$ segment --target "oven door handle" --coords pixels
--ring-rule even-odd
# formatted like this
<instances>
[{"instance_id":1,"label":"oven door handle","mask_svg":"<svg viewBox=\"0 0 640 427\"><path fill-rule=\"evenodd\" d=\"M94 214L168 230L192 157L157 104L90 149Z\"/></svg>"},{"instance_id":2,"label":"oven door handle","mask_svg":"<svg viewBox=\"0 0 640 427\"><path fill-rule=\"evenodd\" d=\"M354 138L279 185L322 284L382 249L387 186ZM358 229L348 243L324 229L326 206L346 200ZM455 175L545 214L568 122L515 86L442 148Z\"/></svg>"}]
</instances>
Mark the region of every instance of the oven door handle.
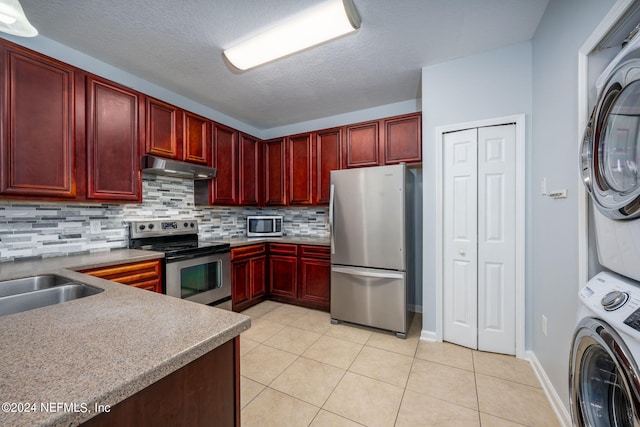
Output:
<instances>
[{"instance_id":1,"label":"oven door handle","mask_svg":"<svg viewBox=\"0 0 640 427\"><path fill-rule=\"evenodd\" d=\"M165 257L165 262L169 263L183 261L192 259L196 258L200 258L208 256L213 254L190 254L188 255L182 255Z\"/></svg>"}]
</instances>

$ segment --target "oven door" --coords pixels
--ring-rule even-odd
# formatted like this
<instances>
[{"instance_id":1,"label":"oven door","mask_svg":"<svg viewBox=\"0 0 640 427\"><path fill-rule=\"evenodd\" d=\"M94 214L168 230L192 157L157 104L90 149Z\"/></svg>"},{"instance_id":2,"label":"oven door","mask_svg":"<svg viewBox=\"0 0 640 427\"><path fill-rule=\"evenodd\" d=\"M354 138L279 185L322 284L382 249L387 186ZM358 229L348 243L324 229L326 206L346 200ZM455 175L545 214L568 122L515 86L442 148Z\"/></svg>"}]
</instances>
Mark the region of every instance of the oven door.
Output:
<instances>
[{"instance_id":1,"label":"oven door","mask_svg":"<svg viewBox=\"0 0 640 427\"><path fill-rule=\"evenodd\" d=\"M228 299L231 295L230 260L230 252L172 260L167 260L166 264L165 281L166 294L172 296L203 304L210 304L224 299Z\"/></svg>"}]
</instances>

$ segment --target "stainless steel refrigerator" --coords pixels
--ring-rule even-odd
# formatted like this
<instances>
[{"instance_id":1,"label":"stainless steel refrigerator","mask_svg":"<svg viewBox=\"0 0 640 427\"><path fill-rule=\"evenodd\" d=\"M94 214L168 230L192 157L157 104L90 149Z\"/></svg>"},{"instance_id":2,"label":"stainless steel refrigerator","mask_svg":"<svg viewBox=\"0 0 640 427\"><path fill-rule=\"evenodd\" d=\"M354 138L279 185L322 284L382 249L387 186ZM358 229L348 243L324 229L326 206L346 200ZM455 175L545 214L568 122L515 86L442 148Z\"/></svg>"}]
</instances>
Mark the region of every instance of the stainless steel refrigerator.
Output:
<instances>
[{"instance_id":1,"label":"stainless steel refrigerator","mask_svg":"<svg viewBox=\"0 0 640 427\"><path fill-rule=\"evenodd\" d=\"M403 164L399 165L331 171L331 198L329 212L331 232L331 319L333 323L344 321L393 331L400 337L405 337L409 327L408 292L413 286L415 262L415 248L413 243L415 218L414 205L414 175Z\"/></svg>"}]
</instances>

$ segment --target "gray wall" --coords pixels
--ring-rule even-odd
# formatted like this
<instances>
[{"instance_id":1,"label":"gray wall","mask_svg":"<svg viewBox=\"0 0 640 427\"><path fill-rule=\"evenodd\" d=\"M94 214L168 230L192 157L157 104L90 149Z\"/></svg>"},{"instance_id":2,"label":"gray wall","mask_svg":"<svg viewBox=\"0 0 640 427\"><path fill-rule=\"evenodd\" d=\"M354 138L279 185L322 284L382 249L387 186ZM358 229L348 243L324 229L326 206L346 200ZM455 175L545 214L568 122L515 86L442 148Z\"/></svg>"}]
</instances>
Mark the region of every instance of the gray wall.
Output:
<instances>
[{"instance_id":1,"label":"gray wall","mask_svg":"<svg viewBox=\"0 0 640 427\"><path fill-rule=\"evenodd\" d=\"M525 113L527 122L526 143L526 348L535 354L564 403L568 408L568 356L577 313L578 269L578 143L580 136L577 127L578 72L577 52L587 38L614 4L615 0L551 0L534 38L531 42L519 44L423 69L423 150L425 183L434 182L435 152L435 127L521 113ZM433 242L435 231L435 188L424 185L424 250L423 329L435 332L435 285L434 264L436 249ZM547 180L547 190L568 188L568 199L555 200L539 195L539 183L544 176ZM548 335L544 336L541 330L541 315L548 318Z\"/></svg>"},{"instance_id":2,"label":"gray wall","mask_svg":"<svg viewBox=\"0 0 640 427\"><path fill-rule=\"evenodd\" d=\"M578 283L578 199L579 181L578 144L582 131L577 128L578 72L578 50L614 4L615 0L551 0L533 40L533 136L531 155L533 189L531 209L532 224L531 235L531 251L526 257L531 268L528 286L531 297L530 349L534 352L564 403L568 408L568 358L578 305L577 291L582 284ZM547 177L548 189L568 188L568 198L555 201L535 191L542 177ZM543 335L540 327L542 314L548 318L548 336Z\"/></svg>"},{"instance_id":3,"label":"gray wall","mask_svg":"<svg viewBox=\"0 0 640 427\"><path fill-rule=\"evenodd\" d=\"M531 42L525 42L488 52L424 68L422 72L423 126L423 216L424 220L423 287L423 330L436 331L435 307L437 303L435 299L435 260L436 252L442 249L435 246L436 208L435 177L436 151L436 127L518 114L525 114L527 133L527 158L530 158L529 153L531 110ZM527 230L530 230L530 217L527 222Z\"/></svg>"}]
</instances>

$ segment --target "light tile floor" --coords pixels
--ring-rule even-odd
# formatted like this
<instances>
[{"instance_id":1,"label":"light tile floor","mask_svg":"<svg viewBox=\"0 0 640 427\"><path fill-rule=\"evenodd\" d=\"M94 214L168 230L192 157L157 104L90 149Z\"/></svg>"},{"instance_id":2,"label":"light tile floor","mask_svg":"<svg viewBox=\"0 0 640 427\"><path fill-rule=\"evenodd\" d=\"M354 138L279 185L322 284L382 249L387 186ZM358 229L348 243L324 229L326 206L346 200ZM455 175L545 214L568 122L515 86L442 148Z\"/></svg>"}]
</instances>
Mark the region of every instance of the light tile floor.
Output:
<instances>
[{"instance_id":1,"label":"light tile floor","mask_svg":"<svg viewBox=\"0 0 640 427\"><path fill-rule=\"evenodd\" d=\"M421 315L415 314L407 339L401 340L390 333L352 325L331 325L329 314L266 300L242 313L252 317L252 327L241 335L241 390L243 427L288 426L465 426L560 426L529 363L509 356L480 352L451 344L420 341Z\"/></svg>"}]
</instances>

